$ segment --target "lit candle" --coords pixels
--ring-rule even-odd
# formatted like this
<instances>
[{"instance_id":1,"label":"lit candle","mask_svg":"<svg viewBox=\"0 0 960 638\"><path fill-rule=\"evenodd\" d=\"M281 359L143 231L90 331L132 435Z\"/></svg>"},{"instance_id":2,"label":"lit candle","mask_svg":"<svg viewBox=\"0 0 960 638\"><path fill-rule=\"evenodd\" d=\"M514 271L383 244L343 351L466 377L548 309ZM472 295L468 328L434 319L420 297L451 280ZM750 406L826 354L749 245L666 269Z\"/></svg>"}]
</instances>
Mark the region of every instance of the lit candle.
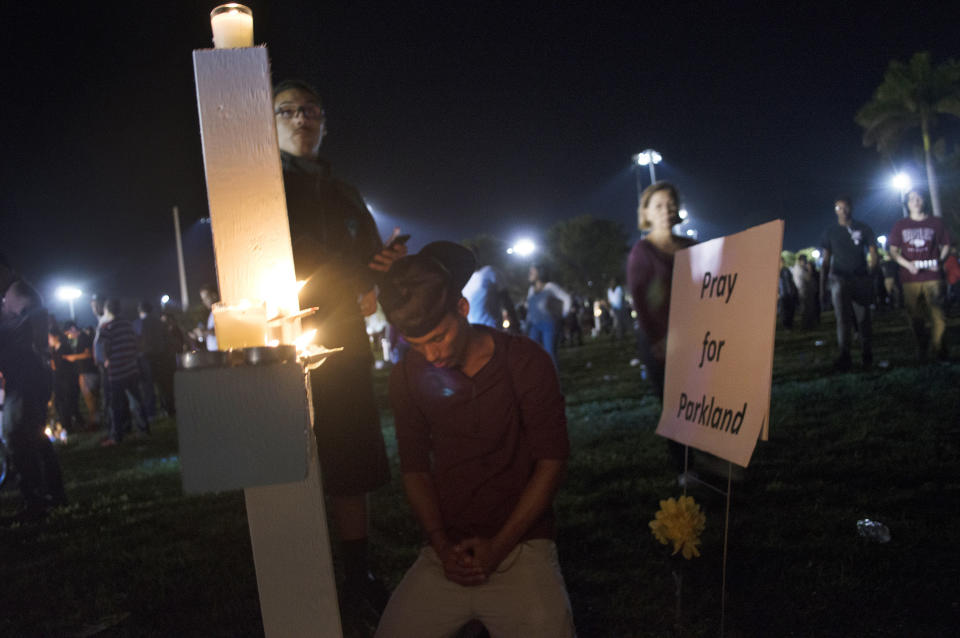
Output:
<instances>
[{"instance_id":1,"label":"lit candle","mask_svg":"<svg viewBox=\"0 0 960 638\"><path fill-rule=\"evenodd\" d=\"M251 10L246 6L235 3L228 3L214 8L211 13L211 23L215 48L237 48L253 46L253 20Z\"/></svg>"},{"instance_id":2,"label":"lit candle","mask_svg":"<svg viewBox=\"0 0 960 638\"><path fill-rule=\"evenodd\" d=\"M265 346L267 342L266 308L264 302L254 303L243 301L235 305L229 305L219 301L212 306L218 349L223 350L261 346Z\"/></svg>"}]
</instances>

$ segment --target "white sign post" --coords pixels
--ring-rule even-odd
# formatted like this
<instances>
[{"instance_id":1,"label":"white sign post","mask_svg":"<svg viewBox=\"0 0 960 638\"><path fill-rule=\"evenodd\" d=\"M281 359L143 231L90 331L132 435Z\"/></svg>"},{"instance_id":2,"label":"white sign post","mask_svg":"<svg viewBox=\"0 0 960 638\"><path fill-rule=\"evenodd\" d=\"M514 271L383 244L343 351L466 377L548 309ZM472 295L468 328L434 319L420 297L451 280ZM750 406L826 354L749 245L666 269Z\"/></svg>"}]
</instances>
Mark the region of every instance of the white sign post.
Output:
<instances>
[{"instance_id":1,"label":"white sign post","mask_svg":"<svg viewBox=\"0 0 960 638\"><path fill-rule=\"evenodd\" d=\"M768 428L776 313L777 287L784 222L776 220L737 234L708 241L676 253L672 281L663 410L656 433L678 442L710 453L743 467L748 465L759 436Z\"/></svg>"}]
</instances>

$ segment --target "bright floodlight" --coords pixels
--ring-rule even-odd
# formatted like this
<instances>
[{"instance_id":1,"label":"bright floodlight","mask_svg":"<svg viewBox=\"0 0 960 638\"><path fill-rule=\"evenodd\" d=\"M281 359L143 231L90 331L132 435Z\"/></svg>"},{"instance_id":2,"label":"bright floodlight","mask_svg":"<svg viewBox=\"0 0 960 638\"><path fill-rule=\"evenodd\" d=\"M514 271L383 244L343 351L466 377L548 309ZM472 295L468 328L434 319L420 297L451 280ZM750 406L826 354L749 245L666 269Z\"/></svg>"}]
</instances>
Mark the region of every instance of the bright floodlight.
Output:
<instances>
[{"instance_id":1,"label":"bright floodlight","mask_svg":"<svg viewBox=\"0 0 960 638\"><path fill-rule=\"evenodd\" d=\"M887 236L885 235L881 235L877 237L877 239L878 243L883 247L885 247L887 242Z\"/></svg>"},{"instance_id":2,"label":"bright floodlight","mask_svg":"<svg viewBox=\"0 0 960 638\"><path fill-rule=\"evenodd\" d=\"M532 254L536 250L536 246L532 240L524 238L517 241L512 248L507 251L511 254L516 254L522 257L526 257Z\"/></svg>"},{"instance_id":3,"label":"bright floodlight","mask_svg":"<svg viewBox=\"0 0 960 638\"><path fill-rule=\"evenodd\" d=\"M898 172L891 180L891 185L902 193L904 193L910 189L912 185L912 181L909 175L903 172Z\"/></svg>"},{"instance_id":4,"label":"bright floodlight","mask_svg":"<svg viewBox=\"0 0 960 638\"><path fill-rule=\"evenodd\" d=\"M688 212L685 208L681 208L678 212L680 220L687 220L688 216Z\"/></svg>"},{"instance_id":5,"label":"bright floodlight","mask_svg":"<svg viewBox=\"0 0 960 638\"><path fill-rule=\"evenodd\" d=\"M696 235L696 231L693 229L687 229L686 234L687 236L691 237L695 237Z\"/></svg>"},{"instance_id":6,"label":"bright floodlight","mask_svg":"<svg viewBox=\"0 0 960 638\"><path fill-rule=\"evenodd\" d=\"M647 149L635 155L633 159L638 165L645 166L651 164L659 164L662 160L662 156L656 151L652 149Z\"/></svg>"},{"instance_id":7,"label":"bright floodlight","mask_svg":"<svg viewBox=\"0 0 960 638\"><path fill-rule=\"evenodd\" d=\"M164 294L161 298L161 303L162 305L166 305L170 300L170 296L168 294Z\"/></svg>"},{"instance_id":8,"label":"bright floodlight","mask_svg":"<svg viewBox=\"0 0 960 638\"><path fill-rule=\"evenodd\" d=\"M67 286L61 286L56 291L56 296L60 299L66 301L72 301L77 299L83 295L82 291L78 288Z\"/></svg>"},{"instance_id":9,"label":"bright floodlight","mask_svg":"<svg viewBox=\"0 0 960 638\"><path fill-rule=\"evenodd\" d=\"M818 249L814 249L811 253L811 254L815 260L820 258L821 257L821 253Z\"/></svg>"}]
</instances>

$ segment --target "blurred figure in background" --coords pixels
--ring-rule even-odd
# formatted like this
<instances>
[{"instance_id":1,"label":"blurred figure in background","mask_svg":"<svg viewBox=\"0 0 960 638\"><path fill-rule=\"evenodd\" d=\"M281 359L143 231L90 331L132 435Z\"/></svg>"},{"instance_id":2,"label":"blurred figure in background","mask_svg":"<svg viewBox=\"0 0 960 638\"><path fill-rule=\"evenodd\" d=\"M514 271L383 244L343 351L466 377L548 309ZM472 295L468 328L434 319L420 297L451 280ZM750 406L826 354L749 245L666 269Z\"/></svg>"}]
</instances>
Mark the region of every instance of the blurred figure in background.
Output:
<instances>
[{"instance_id":1,"label":"blurred figure in background","mask_svg":"<svg viewBox=\"0 0 960 638\"><path fill-rule=\"evenodd\" d=\"M785 264L784 258L780 256L780 264L778 290L778 315L782 324L785 329L792 329L797 304L799 295L792 274Z\"/></svg>"},{"instance_id":2,"label":"blurred figure in background","mask_svg":"<svg viewBox=\"0 0 960 638\"><path fill-rule=\"evenodd\" d=\"M15 518L23 522L35 521L43 517L49 508L64 504L66 500L59 463L51 442L44 433L48 402L51 395L53 380L50 368L37 345L38 320L41 316L46 325L46 315L41 297L34 288L22 280L14 280L6 290L0 308L0 373L4 378L5 395L2 417L2 436L9 450L13 467L19 476L19 486L24 505ZM44 347L48 329L44 329Z\"/></svg>"},{"instance_id":3,"label":"blurred figure in background","mask_svg":"<svg viewBox=\"0 0 960 638\"><path fill-rule=\"evenodd\" d=\"M165 330L165 340L169 354L175 355L187 351L187 339L174 314L169 311L166 311L161 314L160 318Z\"/></svg>"},{"instance_id":4,"label":"blurred figure in background","mask_svg":"<svg viewBox=\"0 0 960 638\"><path fill-rule=\"evenodd\" d=\"M817 287L807 256L803 254L797 254L795 263L790 269L797 292L798 304L801 317L801 328L809 329L816 325L816 317L818 313L817 294Z\"/></svg>"},{"instance_id":5,"label":"blurred figure in background","mask_svg":"<svg viewBox=\"0 0 960 638\"><path fill-rule=\"evenodd\" d=\"M97 319L97 323L92 340L93 356L99 378L100 399L99 406L99 419L101 426L109 432L111 428L110 389L106 370L104 366L104 355L100 335L101 328L106 320L104 309L106 298L103 294L92 294L90 303L92 312Z\"/></svg>"},{"instance_id":6,"label":"blurred figure in background","mask_svg":"<svg viewBox=\"0 0 960 638\"><path fill-rule=\"evenodd\" d=\"M946 326L944 315L945 287L942 265L949 253L951 240L950 233L942 219L930 216L926 211L924 194L916 187L906 192L906 202L910 217L897 220L890 233L889 242L890 253L900 266L899 274L903 289L904 305L915 336L919 359L923 363L929 355L942 360L948 360L947 346L943 339Z\"/></svg>"},{"instance_id":7,"label":"blurred figure in background","mask_svg":"<svg viewBox=\"0 0 960 638\"><path fill-rule=\"evenodd\" d=\"M617 340L623 339L631 328L631 320L628 307L625 298L625 294L619 278L615 276L610 279L607 289L607 300L612 321L612 328L614 335Z\"/></svg>"},{"instance_id":8,"label":"blurred figure in background","mask_svg":"<svg viewBox=\"0 0 960 638\"><path fill-rule=\"evenodd\" d=\"M556 346L562 333L562 320L572 309L572 299L564 289L550 280L545 267L541 264L533 264L529 270L529 278L530 286L527 298L527 336L542 346L557 366Z\"/></svg>"},{"instance_id":9,"label":"blurred figure in background","mask_svg":"<svg viewBox=\"0 0 960 638\"><path fill-rule=\"evenodd\" d=\"M71 345L71 353L64 355L64 358L72 362L77 368L79 387L87 413L89 429L94 430L100 425L100 377L93 356L93 345L92 338L86 333L80 330L76 322L71 320L64 323L64 333Z\"/></svg>"},{"instance_id":10,"label":"blurred figure in background","mask_svg":"<svg viewBox=\"0 0 960 638\"><path fill-rule=\"evenodd\" d=\"M874 299L872 273L878 266L878 256L875 233L867 224L853 219L852 201L848 196L835 199L834 209L838 223L830 225L822 236L823 264L821 272L821 296L829 294L835 311L837 338L840 354L833 364L837 371L848 371L851 366L851 352L852 332L855 325L860 337L863 368L868 370L873 363L872 342L872 326L870 306Z\"/></svg>"},{"instance_id":11,"label":"blurred figure in background","mask_svg":"<svg viewBox=\"0 0 960 638\"><path fill-rule=\"evenodd\" d=\"M470 311L468 319L470 323L484 325L497 329L503 329L503 314L506 313L509 324L509 331L519 333L520 323L516 313L515 307L511 299L502 274L491 265L486 265L477 269L472 275L463 288L462 294L470 302Z\"/></svg>"},{"instance_id":12,"label":"blurred figure in background","mask_svg":"<svg viewBox=\"0 0 960 638\"><path fill-rule=\"evenodd\" d=\"M811 286L813 291L812 296L812 300L813 326L820 326L820 319L823 308L821 303L820 280L820 273L814 260L809 258L806 264L806 268L810 274L811 280Z\"/></svg>"},{"instance_id":13,"label":"blurred figure in background","mask_svg":"<svg viewBox=\"0 0 960 638\"><path fill-rule=\"evenodd\" d=\"M121 309L119 299L107 299L104 309L105 321L101 324L99 340L102 346L104 355L103 364L107 372L109 385L111 420L110 434L102 441L102 445L114 445L121 442L125 434L132 429L131 424L132 417L128 397L133 399L137 413L139 430L144 434L149 434L149 422L140 388L140 377L138 360L137 338L130 321L119 317Z\"/></svg>"},{"instance_id":14,"label":"blurred figure in background","mask_svg":"<svg viewBox=\"0 0 960 638\"><path fill-rule=\"evenodd\" d=\"M887 305L891 308L896 309L903 307L902 296L902 289L899 277L899 264L892 257L889 252L880 263L880 268L882 273Z\"/></svg>"},{"instance_id":15,"label":"blurred figure in background","mask_svg":"<svg viewBox=\"0 0 960 638\"><path fill-rule=\"evenodd\" d=\"M194 329L190 331L189 335L196 343L198 347L202 347L209 351L216 351L218 348L215 332L214 316L212 309L213 304L219 301L219 295L216 287L211 284L204 284L199 291L201 301L208 312L205 322L199 323Z\"/></svg>"},{"instance_id":16,"label":"blurred figure in background","mask_svg":"<svg viewBox=\"0 0 960 638\"><path fill-rule=\"evenodd\" d=\"M583 346L583 334L580 315L583 304L582 300L575 294L572 298L572 304L570 310L564 317L564 323L565 341L568 346Z\"/></svg>"},{"instance_id":17,"label":"blurred figure in background","mask_svg":"<svg viewBox=\"0 0 960 638\"><path fill-rule=\"evenodd\" d=\"M697 243L693 239L673 234L672 228L681 221L679 214L679 193L673 184L659 180L643 190L638 215L639 230L650 232L633 246L627 261L627 284L632 296L639 323L638 344L640 358L645 365L655 391L662 402L664 393L666 349L674 253ZM684 446L668 439L669 452L682 482L686 480L685 470L689 469Z\"/></svg>"},{"instance_id":18,"label":"blurred figure in background","mask_svg":"<svg viewBox=\"0 0 960 638\"><path fill-rule=\"evenodd\" d=\"M141 375L141 388L144 398L148 415L153 420L158 416L156 387L160 389L160 402L165 412L169 414L172 401L175 362L169 359L165 328L150 302L143 300L138 305L138 319L132 323L138 338L138 348L140 352L138 359Z\"/></svg>"},{"instance_id":19,"label":"blurred figure in background","mask_svg":"<svg viewBox=\"0 0 960 638\"><path fill-rule=\"evenodd\" d=\"M69 433L75 433L85 428L84 420L79 409L79 376L77 365L69 359L74 353L70 341L54 322L51 322L48 337L54 380L53 386L55 411L62 427Z\"/></svg>"}]
</instances>

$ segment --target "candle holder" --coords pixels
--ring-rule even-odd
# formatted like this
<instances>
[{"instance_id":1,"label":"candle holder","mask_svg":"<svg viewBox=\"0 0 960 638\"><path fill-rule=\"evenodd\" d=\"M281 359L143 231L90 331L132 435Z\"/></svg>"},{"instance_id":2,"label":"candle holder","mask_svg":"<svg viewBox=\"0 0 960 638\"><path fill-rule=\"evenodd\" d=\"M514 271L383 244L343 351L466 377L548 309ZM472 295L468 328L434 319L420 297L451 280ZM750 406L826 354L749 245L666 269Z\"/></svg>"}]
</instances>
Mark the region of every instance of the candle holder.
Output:
<instances>
[{"instance_id":1,"label":"candle holder","mask_svg":"<svg viewBox=\"0 0 960 638\"><path fill-rule=\"evenodd\" d=\"M227 48L253 47L253 18L251 10L242 4L234 3L228 3L216 7L211 12L211 23L214 45L216 49Z\"/></svg>"}]
</instances>

